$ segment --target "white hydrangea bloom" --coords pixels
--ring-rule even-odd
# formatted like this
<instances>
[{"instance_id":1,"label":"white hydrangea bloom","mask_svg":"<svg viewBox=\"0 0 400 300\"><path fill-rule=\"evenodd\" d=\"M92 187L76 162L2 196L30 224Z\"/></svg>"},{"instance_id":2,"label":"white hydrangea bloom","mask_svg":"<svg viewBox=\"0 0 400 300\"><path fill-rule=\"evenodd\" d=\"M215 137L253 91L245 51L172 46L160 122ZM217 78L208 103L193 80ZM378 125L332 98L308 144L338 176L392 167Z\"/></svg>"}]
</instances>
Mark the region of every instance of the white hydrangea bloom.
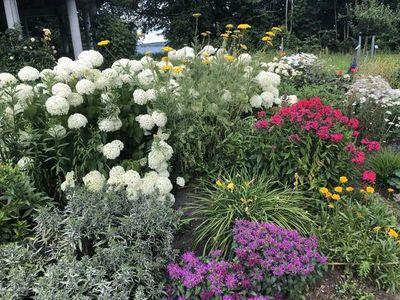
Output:
<instances>
[{"instance_id":1,"label":"white hydrangea bloom","mask_svg":"<svg viewBox=\"0 0 400 300\"><path fill-rule=\"evenodd\" d=\"M266 91L272 87L278 87L280 83L280 76L276 74L271 72L261 71L256 77L255 79L256 81L263 90L264 91Z\"/></svg>"},{"instance_id":2,"label":"white hydrangea bloom","mask_svg":"<svg viewBox=\"0 0 400 300\"><path fill-rule=\"evenodd\" d=\"M92 81L85 79L81 79L76 85L76 92L82 95L89 95L94 93L95 89L95 85Z\"/></svg>"},{"instance_id":3,"label":"white hydrangea bloom","mask_svg":"<svg viewBox=\"0 0 400 300\"><path fill-rule=\"evenodd\" d=\"M251 55L247 53L243 53L238 56L238 61L243 64L245 65L249 65L251 63L252 59Z\"/></svg>"},{"instance_id":4,"label":"white hydrangea bloom","mask_svg":"<svg viewBox=\"0 0 400 300\"><path fill-rule=\"evenodd\" d=\"M75 181L74 177L75 175L73 171L70 171L69 173L68 171L65 177L65 181L61 184L61 190L65 192L66 190L71 189L75 187Z\"/></svg>"},{"instance_id":5,"label":"white hydrangea bloom","mask_svg":"<svg viewBox=\"0 0 400 300\"><path fill-rule=\"evenodd\" d=\"M148 100L146 92L142 89L136 89L133 93L134 102L139 105L144 105L146 104Z\"/></svg>"},{"instance_id":6,"label":"white hydrangea bloom","mask_svg":"<svg viewBox=\"0 0 400 300\"><path fill-rule=\"evenodd\" d=\"M12 74L8 73L0 73L0 88L2 88L6 86L6 85L18 83L16 82L18 81Z\"/></svg>"},{"instance_id":7,"label":"white hydrangea bloom","mask_svg":"<svg viewBox=\"0 0 400 300\"><path fill-rule=\"evenodd\" d=\"M140 61L143 67L147 67L145 68L151 67L152 63L153 63L153 59L149 56L145 55L146 56L142 57Z\"/></svg>"},{"instance_id":8,"label":"white hydrangea bloom","mask_svg":"<svg viewBox=\"0 0 400 300\"><path fill-rule=\"evenodd\" d=\"M67 99L67 100L71 107L76 107L80 105L84 102L84 99L82 95L73 92L72 94L71 92Z\"/></svg>"},{"instance_id":9,"label":"white hydrangea bloom","mask_svg":"<svg viewBox=\"0 0 400 300\"><path fill-rule=\"evenodd\" d=\"M99 121L98 126L101 131L106 132L114 132L119 130L122 126L122 122L118 117L114 116L115 117L106 118Z\"/></svg>"},{"instance_id":10,"label":"white hydrangea bloom","mask_svg":"<svg viewBox=\"0 0 400 300\"><path fill-rule=\"evenodd\" d=\"M56 96L59 96L64 98L68 98L69 96L72 92L71 87L70 89L69 85L62 83L56 83L52 88L52 94Z\"/></svg>"},{"instance_id":11,"label":"white hydrangea bloom","mask_svg":"<svg viewBox=\"0 0 400 300\"><path fill-rule=\"evenodd\" d=\"M148 86L152 84L155 80L155 76L152 70L148 69L145 69L139 73L137 77L140 84L144 86Z\"/></svg>"},{"instance_id":12,"label":"white hydrangea bloom","mask_svg":"<svg viewBox=\"0 0 400 300\"><path fill-rule=\"evenodd\" d=\"M67 57L62 57L58 59L57 64L57 65L62 66L66 66L72 63L74 61L71 58Z\"/></svg>"},{"instance_id":13,"label":"white hydrangea bloom","mask_svg":"<svg viewBox=\"0 0 400 300\"><path fill-rule=\"evenodd\" d=\"M40 73L40 78L43 80L45 80L56 75L54 71L50 69L43 69Z\"/></svg>"},{"instance_id":14,"label":"white hydrangea bloom","mask_svg":"<svg viewBox=\"0 0 400 300\"><path fill-rule=\"evenodd\" d=\"M121 82L118 80L119 76L118 72L115 70L111 68L106 68L108 69L103 70L101 74L102 78L103 76L104 83L105 83L107 87L111 87L115 86L119 87L122 86L122 82Z\"/></svg>"},{"instance_id":15,"label":"white hydrangea bloom","mask_svg":"<svg viewBox=\"0 0 400 300\"><path fill-rule=\"evenodd\" d=\"M89 191L94 192L100 192L103 188L106 180L105 178L99 171L95 170L90 172L83 177L83 180L84 184Z\"/></svg>"},{"instance_id":16,"label":"white hydrangea bloom","mask_svg":"<svg viewBox=\"0 0 400 300\"><path fill-rule=\"evenodd\" d=\"M119 140L115 140L111 142L104 145L102 151L103 155L108 159L116 159L120 154L124 147L124 144Z\"/></svg>"},{"instance_id":17,"label":"white hydrangea bloom","mask_svg":"<svg viewBox=\"0 0 400 300\"><path fill-rule=\"evenodd\" d=\"M79 54L78 59L83 61L87 61L94 67L98 67L102 65L104 60L104 59L101 53L97 51L93 50L87 50L83 51Z\"/></svg>"},{"instance_id":18,"label":"white hydrangea bloom","mask_svg":"<svg viewBox=\"0 0 400 300\"><path fill-rule=\"evenodd\" d=\"M141 61L136 60L132 60L129 62L130 70L136 73L141 71L142 69L143 71L143 65Z\"/></svg>"},{"instance_id":19,"label":"white hydrangea bloom","mask_svg":"<svg viewBox=\"0 0 400 300\"><path fill-rule=\"evenodd\" d=\"M33 81L37 80L40 76L40 72L35 68L28 66L24 66L18 73L18 78L22 81Z\"/></svg>"},{"instance_id":20,"label":"white hydrangea bloom","mask_svg":"<svg viewBox=\"0 0 400 300\"><path fill-rule=\"evenodd\" d=\"M157 111L154 111L151 116L152 116L153 121L157 126L162 128L163 127L167 124L167 117L165 113Z\"/></svg>"},{"instance_id":21,"label":"white hydrangea bloom","mask_svg":"<svg viewBox=\"0 0 400 300\"><path fill-rule=\"evenodd\" d=\"M184 187L185 185L185 179L182 177L177 177L176 180L177 185L181 187Z\"/></svg>"},{"instance_id":22,"label":"white hydrangea bloom","mask_svg":"<svg viewBox=\"0 0 400 300\"><path fill-rule=\"evenodd\" d=\"M125 172L123 179L124 184L127 186L128 186L132 187L136 189L140 189L142 182L142 180L138 172L137 172L133 170L129 170Z\"/></svg>"},{"instance_id":23,"label":"white hydrangea bloom","mask_svg":"<svg viewBox=\"0 0 400 300\"><path fill-rule=\"evenodd\" d=\"M250 103L252 107L256 108L260 108L261 107L263 102L263 98L261 96L257 95L253 95L250 99Z\"/></svg>"},{"instance_id":24,"label":"white hydrangea bloom","mask_svg":"<svg viewBox=\"0 0 400 300\"><path fill-rule=\"evenodd\" d=\"M159 176L155 184L156 189L158 190L161 195L163 195L167 194L171 192L173 188L173 186L169 178L161 176Z\"/></svg>"},{"instance_id":25,"label":"white hydrangea bloom","mask_svg":"<svg viewBox=\"0 0 400 300\"><path fill-rule=\"evenodd\" d=\"M152 195L155 191L155 184L158 178L159 177L157 173L153 171L149 171L151 172L146 173L142 180L141 190L144 195Z\"/></svg>"},{"instance_id":26,"label":"white hydrangea bloom","mask_svg":"<svg viewBox=\"0 0 400 300\"><path fill-rule=\"evenodd\" d=\"M19 166L22 170L26 170L30 168L31 166L32 168L33 163L33 159L29 157L23 156L25 157L23 157L17 162L18 168Z\"/></svg>"},{"instance_id":27,"label":"white hydrangea bloom","mask_svg":"<svg viewBox=\"0 0 400 300\"><path fill-rule=\"evenodd\" d=\"M210 45L206 45L206 47L205 45L201 51L200 50L200 55L205 55L203 54L210 55L214 55L216 53L217 49Z\"/></svg>"},{"instance_id":28,"label":"white hydrangea bloom","mask_svg":"<svg viewBox=\"0 0 400 300\"><path fill-rule=\"evenodd\" d=\"M76 129L83 128L87 125L88 121L86 117L83 115L79 113L75 113L75 114L69 116L67 123L68 123L68 128L71 129Z\"/></svg>"},{"instance_id":29,"label":"white hydrangea bloom","mask_svg":"<svg viewBox=\"0 0 400 300\"><path fill-rule=\"evenodd\" d=\"M142 129L150 131L151 130L152 130L155 125L155 124L151 115L147 114L143 114L145 115L140 115L135 118L136 121L139 122L139 125Z\"/></svg>"},{"instance_id":30,"label":"white hydrangea bloom","mask_svg":"<svg viewBox=\"0 0 400 300\"><path fill-rule=\"evenodd\" d=\"M117 60L112 64L111 68L117 71L117 72L121 72L125 70L130 68L129 63L130 65L130 60L126 58L122 58L118 60Z\"/></svg>"},{"instance_id":31,"label":"white hydrangea bloom","mask_svg":"<svg viewBox=\"0 0 400 300\"><path fill-rule=\"evenodd\" d=\"M69 105L68 101L64 98L59 96L52 96L47 99L45 103L46 109L50 114L54 116L65 115L68 113L69 109Z\"/></svg>"},{"instance_id":32,"label":"white hydrangea bloom","mask_svg":"<svg viewBox=\"0 0 400 300\"><path fill-rule=\"evenodd\" d=\"M113 190L118 190L122 189L125 185L124 181L125 171L123 167L121 166L115 166L110 170L109 175L109 179L107 180L107 184L111 187L109 188Z\"/></svg>"},{"instance_id":33,"label":"white hydrangea bloom","mask_svg":"<svg viewBox=\"0 0 400 300\"><path fill-rule=\"evenodd\" d=\"M66 134L66 130L62 125L58 124L53 126L48 129L48 134L54 138L61 138L65 136Z\"/></svg>"},{"instance_id":34,"label":"white hydrangea bloom","mask_svg":"<svg viewBox=\"0 0 400 300\"><path fill-rule=\"evenodd\" d=\"M173 153L173 148L164 141L157 141L159 142L154 141L151 147L151 150L148 156L148 164L150 168L159 172L161 172L168 169L168 160L172 157Z\"/></svg>"},{"instance_id":35,"label":"white hydrangea bloom","mask_svg":"<svg viewBox=\"0 0 400 300\"><path fill-rule=\"evenodd\" d=\"M148 101L155 101L157 98L156 91L153 89L148 89L146 92L146 97Z\"/></svg>"},{"instance_id":36,"label":"white hydrangea bloom","mask_svg":"<svg viewBox=\"0 0 400 300\"><path fill-rule=\"evenodd\" d=\"M273 94L270 92L264 92L259 96L262 98L262 102L264 107L269 108L273 106L275 98L274 94Z\"/></svg>"},{"instance_id":37,"label":"white hydrangea bloom","mask_svg":"<svg viewBox=\"0 0 400 300\"><path fill-rule=\"evenodd\" d=\"M34 91L32 86L30 85L24 84L20 84L16 86L16 95L15 93L16 98L20 101L29 101L34 95Z\"/></svg>"}]
</instances>

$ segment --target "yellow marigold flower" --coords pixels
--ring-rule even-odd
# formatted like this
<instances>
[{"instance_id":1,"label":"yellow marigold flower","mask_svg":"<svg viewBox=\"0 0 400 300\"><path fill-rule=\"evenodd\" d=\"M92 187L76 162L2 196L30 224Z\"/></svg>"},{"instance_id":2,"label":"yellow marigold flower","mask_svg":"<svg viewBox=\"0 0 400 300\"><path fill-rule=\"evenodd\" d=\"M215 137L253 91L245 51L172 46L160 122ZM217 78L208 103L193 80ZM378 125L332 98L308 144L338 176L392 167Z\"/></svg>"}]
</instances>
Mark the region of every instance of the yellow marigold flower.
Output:
<instances>
[{"instance_id":1,"label":"yellow marigold flower","mask_svg":"<svg viewBox=\"0 0 400 300\"><path fill-rule=\"evenodd\" d=\"M330 192L329 192L324 195L328 198L331 198L333 194Z\"/></svg>"},{"instance_id":2,"label":"yellow marigold flower","mask_svg":"<svg viewBox=\"0 0 400 300\"><path fill-rule=\"evenodd\" d=\"M184 71L184 67L180 66L176 66L172 68L172 72L177 73L178 73L178 74L183 72Z\"/></svg>"},{"instance_id":3,"label":"yellow marigold flower","mask_svg":"<svg viewBox=\"0 0 400 300\"><path fill-rule=\"evenodd\" d=\"M374 193L375 189L373 187L369 186L366 188L367 193Z\"/></svg>"},{"instance_id":4,"label":"yellow marigold flower","mask_svg":"<svg viewBox=\"0 0 400 300\"><path fill-rule=\"evenodd\" d=\"M355 191L354 190L354 188L350 186L348 187L346 187L346 191L349 192Z\"/></svg>"},{"instance_id":5,"label":"yellow marigold flower","mask_svg":"<svg viewBox=\"0 0 400 300\"><path fill-rule=\"evenodd\" d=\"M264 36L262 39L262 41L266 42L270 42L272 40L271 37L267 36Z\"/></svg>"},{"instance_id":6,"label":"yellow marigold flower","mask_svg":"<svg viewBox=\"0 0 400 300\"><path fill-rule=\"evenodd\" d=\"M240 44L240 48L246 50L248 50L248 46L244 44Z\"/></svg>"},{"instance_id":7,"label":"yellow marigold flower","mask_svg":"<svg viewBox=\"0 0 400 300\"><path fill-rule=\"evenodd\" d=\"M333 200L338 201L341 199L340 195L336 194L333 194L332 197Z\"/></svg>"},{"instance_id":8,"label":"yellow marigold flower","mask_svg":"<svg viewBox=\"0 0 400 300\"><path fill-rule=\"evenodd\" d=\"M235 187L234 183L232 182L231 182L227 185L227 189L231 191L233 191Z\"/></svg>"},{"instance_id":9,"label":"yellow marigold flower","mask_svg":"<svg viewBox=\"0 0 400 300\"><path fill-rule=\"evenodd\" d=\"M329 191L326 187L322 187L319 189L320 193L325 195L325 194L329 193Z\"/></svg>"},{"instance_id":10,"label":"yellow marigold flower","mask_svg":"<svg viewBox=\"0 0 400 300\"><path fill-rule=\"evenodd\" d=\"M282 32L282 29L279 27L272 27L271 30L279 32Z\"/></svg>"},{"instance_id":11,"label":"yellow marigold flower","mask_svg":"<svg viewBox=\"0 0 400 300\"><path fill-rule=\"evenodd\" d=\"M345 176L341 176L339 179L340 182L343 183L347 183L348 182L348 178Z\"/></svg>"},{"instance_id":12,"label":"yellow marigold flower","mask_svg":"<svg viewBox=\"0 0 400 300\"><path fill-rule=\"evenodd\" d=\"M221 187L225 186L224 182L219 179L216 181L216 185L220 187Z\"/></svg>"},{"instance_id":13,"label":"yellow marigold flower","mask_svg":"<svg viewBox=\"0 0 400 300\"><path fill-rule=\"evenodd\" d=\"M380 226L375 226L373 229L373 231L377 233L378 232L382 229L381 228Z\"/></svg>"},{"instance_id":14,"label":"yellow marigold flower","mask_svg":"<svg viewBox=\"0 0 400 300\"><path fill-rule=\"evenodd\" d=\"M393 188L389 188L386 190L390 193L394 193L395 190Z\"/></svg>"},{"instance_id":15,"label":"yellow marigold flower","mask_svg":"<svg viewBox=\"0 0 400 300\"><path fill-rule=\"evenodd\" d=\"M390 228L387 232L390 237L398 238L399 236L399 235L394 229Z\"/></svg>"},{"instance_id":16,"label":"yellow marigold flower","mask_svg":"<svg viewBox=\"0 0 400 300\"><path fill-rule=\"evenodd\" d=\"M235 57L231 55L227 54L225 54L224 57L225 60L231 62L233 62L235 59Z\"/></svg>"},{"instance_id":17,"label":"yellow marigold flower","mask_svg":"<svg viewBox=\"0 0 400 300\"><path fill-rule=\"evenodd\" d=\"M275 36L275 33L271 31L269 31L265 33L266 36L273 37Z\"/></svg>"},{"instance_id":18,"label":"yellow marigold flower","mask_svg":"<svg viewBox=\"0 0 400 300\"><path fill-rule=\"evenodd\" d=\"M342 193L343 192L343 188L339 186L338 186L334 188L334 191L338 193Z\"/></svg>"},{"instance_id":19,"label":"yellow marigold flower","mask_svg":"<svg viewBox=\"0 0 400 300\"><path fill-rule=\"evenodd\" d=\"M327 207L328 205L328 208L333 209L335 207L332 203L328 203Z\"/></svg>"},{"instance_id":20,"label":"yellow marigold flower","mask_svg":"<svg viewBox=\"0 0 400 300\"><path fill-rule=\"evenodd\" d=\"M99 46L105 46L109 44L110 42L110 40L103 40L99 42L96 44Z\"/></svg>"},{"instance_id":21,"label":"yellow marigold flower","mask_svg":"<svg viewBox=\"0 0 400 300\"><path fill-rule=\"evenodd\" d=\"M234 25L232 24L227 24L225 27L228 29L233 29L234 27Z\"/></svg>"},{"instance_id":22,"label":"yellow marigold flower","mask_svg":"<svg viewBox=\"0 0 400 300\"><path fill-rule=\"evenodd\" d=\"M169 46L166 46L161 49L165 52L169 52L175 49Z\"/></svg>"},{"instance_id":23,"label":"yellow marigold flower","mask_svg":"<svg viewBox=\"0 0 400 300\"><path fill-rule=\"evenodd\" d=\"M252 27L248 24L240 24L236 27L239 29L244 30L249 29Z\"/></svg>"},{"instance_id":24,"label":"yellow marigold flower","mask_svg":"<svg viewBox=\"0 0 400 300\"><path fill-rule=\"evenodd\" d=\"M196 12L198 13L193 13L192 16L197 18L201 16L203 14Z\"/></svg>"}]
</instances>

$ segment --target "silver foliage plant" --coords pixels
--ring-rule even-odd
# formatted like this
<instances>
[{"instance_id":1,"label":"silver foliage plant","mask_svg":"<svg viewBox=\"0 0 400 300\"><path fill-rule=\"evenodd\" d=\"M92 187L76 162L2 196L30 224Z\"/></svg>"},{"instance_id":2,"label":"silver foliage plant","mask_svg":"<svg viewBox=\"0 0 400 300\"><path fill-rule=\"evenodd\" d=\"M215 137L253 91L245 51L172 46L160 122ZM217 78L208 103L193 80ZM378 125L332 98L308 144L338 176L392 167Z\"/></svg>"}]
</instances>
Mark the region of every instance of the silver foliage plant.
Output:
<instances>
[{"instance_id":1,"label":"silver foliage plant","mask_svg":"<svg viewBox=\"0 0 400 300\"><path fill-rule=\"evenodd\" d=\"M171 246L179 218L179 213L173 210L170 203L155 197L141 197L135 200L128 199L125 192L110 191L95 193L88 192L85 188L79 187L70 191L68 205L62 212L52 208L42 208L36 219L36 238L25 245L17 244L8 244L0 248L0 264L2 268L0 275L0 299L21 299L25 297L42 300L71 299L100 299L104 300L117 299L163 299L163 269L169 259L173 258L175 253Z\"/></svg>"}]
</instances>

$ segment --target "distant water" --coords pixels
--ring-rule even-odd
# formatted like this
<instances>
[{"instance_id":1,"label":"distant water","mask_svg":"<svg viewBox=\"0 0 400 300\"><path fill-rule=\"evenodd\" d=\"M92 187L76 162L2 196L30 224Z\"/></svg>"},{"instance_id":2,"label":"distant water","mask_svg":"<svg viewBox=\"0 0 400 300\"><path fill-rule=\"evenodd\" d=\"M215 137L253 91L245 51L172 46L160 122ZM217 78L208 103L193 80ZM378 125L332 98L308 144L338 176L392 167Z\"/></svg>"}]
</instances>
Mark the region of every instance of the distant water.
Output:
<instances>
[{"instance_id":1,"label":"distant water","mask_svg":"<svg viewBox=\"0 0 400 300\"><path fill-rule=\"evenodd\" d=\"M155 53L161 53L162 51L161 47L162 48L168 43L166 42L159 42L155 43L143 44L138 44L136 50L138 53L143 54L150 51L150 52Z\"/></svg>"}]
</instances>

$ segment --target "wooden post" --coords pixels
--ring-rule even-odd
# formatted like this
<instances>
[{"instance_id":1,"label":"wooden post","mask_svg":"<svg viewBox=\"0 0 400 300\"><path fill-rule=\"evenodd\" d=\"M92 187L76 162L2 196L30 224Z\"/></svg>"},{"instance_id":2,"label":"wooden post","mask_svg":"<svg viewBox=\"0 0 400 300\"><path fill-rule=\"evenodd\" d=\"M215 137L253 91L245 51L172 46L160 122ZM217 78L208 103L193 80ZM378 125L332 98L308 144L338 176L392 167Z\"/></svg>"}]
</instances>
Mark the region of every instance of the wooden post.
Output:
<instances>
[{"instance_id":1,"label":"wooden post","mask_svg":"<svg viewBox=\"0 0 400 300\"><path fill-rule=\"evenodd\" d=\"M7 21L7 24L8 28L15 28L20 22L20 20L18 8L16 0L3 0L4 7Z\"/></svg>"},{"instance_id":2,"label":"wooden post","mask_svg":"<svg viewBox=\"0 0 400 300\"><path fill-rule=\"evenodd\" d=\"M75 0L66 0L68 15L69 22L71 35L73 47L75 59L77 59L79 54L81 53L83 49L82 46L82 42L79 23L78 12Z\"/></svg>"},{"instance_id":3,"label":"wooden post","mask_svg":"<svg viewBox=\"0 0 400 300\"><path fill-rule=\"evenodd\" d=\"M374 56L375 48L375 35L373 35L372 38L371 44L370 57L372 58Z\"/></svg>"}]
</instances>

